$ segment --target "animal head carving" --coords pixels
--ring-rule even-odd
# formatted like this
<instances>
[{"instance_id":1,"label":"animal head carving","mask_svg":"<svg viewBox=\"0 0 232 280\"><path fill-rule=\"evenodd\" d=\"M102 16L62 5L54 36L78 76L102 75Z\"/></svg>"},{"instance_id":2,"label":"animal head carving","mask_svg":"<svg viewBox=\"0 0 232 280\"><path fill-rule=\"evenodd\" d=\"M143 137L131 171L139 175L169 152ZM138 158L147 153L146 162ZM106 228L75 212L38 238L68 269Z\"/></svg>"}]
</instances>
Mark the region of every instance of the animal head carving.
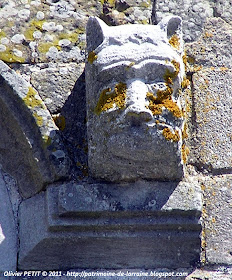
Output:
<instances>
[{"instance_id":1,"label":"animal head carving","mask_svg":"<svg viewBox=\"0 0 232 280\"><path fill-rule=\"evenodd\" d=\"M179 98L181 83L184 73L184 67L182 58L183 50L183 44L180 17L166 17L157 25L144 25L138 24L109 27L101 20L95 17L89 19L87 26L87 51L88 55L86 67L86 82L89 153L89 163L90 173L95 177L105 179L109 181L129 181L139 179L180 179L183 173L181 155L181 130L183 123L182 111L180 105Z\"/></svg>"}]
</instances>

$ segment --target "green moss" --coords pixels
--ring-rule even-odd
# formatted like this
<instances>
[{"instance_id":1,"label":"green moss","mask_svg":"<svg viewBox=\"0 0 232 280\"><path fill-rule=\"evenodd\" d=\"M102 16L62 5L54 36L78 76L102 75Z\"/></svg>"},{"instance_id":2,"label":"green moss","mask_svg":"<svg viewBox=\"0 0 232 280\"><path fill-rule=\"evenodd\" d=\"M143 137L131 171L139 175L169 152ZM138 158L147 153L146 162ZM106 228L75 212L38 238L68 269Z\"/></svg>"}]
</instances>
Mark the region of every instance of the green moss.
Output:
<instances>
[{"instance_id":1,"label":"green moss","mask_svg":"<svg viewBox=\"0 0 232 280\"><path fill-rule=\"evenodd\" d=\"M106 111L114 107L115 104L117 107L117 108L121 109L125 107L126 95L126 93L127 87L125 83L118 83L119 84L116 84L113 93L110 88L104 89L101 93L98 102L94 111L98 115L104 111Z\"/></svg>"},{"instance_id":2,"label":"green moss","mask_svg":"<svg viewBox=\"0 0 232 280\"><path fill-rule=\"evenodd\" d=\"M32 87L29 87L28 92L26 96L26 97L23 98L23 100L27 106L32 108L37 107L42 107L43 109L42 103L43 102L35 97L37 93Z\"/></svg>"},{"instance_id":3,"label":"green moss","mask_svg":"<svg viewBox=\"0 0 232 280\"><path fill-rule=\"evenodd\" d=\"M12 50L8 48L3 52L0 52L0 60L1 60L8 63L21 63L25 62L25 58L24 57L20 57L16 56Z\"/></svg>"}]
</instances>

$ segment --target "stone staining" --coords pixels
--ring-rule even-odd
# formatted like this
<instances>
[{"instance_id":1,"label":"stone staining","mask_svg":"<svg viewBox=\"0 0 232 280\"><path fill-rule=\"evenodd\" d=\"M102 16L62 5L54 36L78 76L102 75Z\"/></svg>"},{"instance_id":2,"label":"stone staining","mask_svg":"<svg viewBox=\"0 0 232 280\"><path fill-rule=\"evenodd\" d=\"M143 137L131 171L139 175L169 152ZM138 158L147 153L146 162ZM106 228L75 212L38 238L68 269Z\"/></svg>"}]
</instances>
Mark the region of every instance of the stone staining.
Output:
<instances>
[{"instance_id":1,"label":"stone staining","mask_svg":"<svg viewBox=\"0 0 232 280\"><path fill-rule=\"evenodd\" d=\"M181 29L181 21L179 17L172 16L163 19L158 25L142 25L138 24L109 27L102 21L94 16L90 18L87 25L87 49L88 55L86 69L87 105L87 127L89 148L88 153L89 168L91 176L113 182L128 181L134 181L138 179L171 180L180 180L183 175L183 161L181 157L182 139L182 128L184 124L183 116L179 98L181 85L184 76L183 51L183 45Z\"/></svg>"}]
</instances>

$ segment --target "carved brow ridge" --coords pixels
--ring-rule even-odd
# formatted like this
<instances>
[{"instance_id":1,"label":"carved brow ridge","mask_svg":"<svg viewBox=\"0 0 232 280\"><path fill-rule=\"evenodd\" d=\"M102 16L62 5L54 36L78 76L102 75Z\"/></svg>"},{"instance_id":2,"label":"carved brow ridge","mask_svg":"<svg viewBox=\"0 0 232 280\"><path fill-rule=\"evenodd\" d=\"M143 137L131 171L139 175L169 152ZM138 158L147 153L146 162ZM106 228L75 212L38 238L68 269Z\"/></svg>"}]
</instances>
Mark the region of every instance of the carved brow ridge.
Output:
<instances>
[{"instance_id":1,"label":"carved brow ridge","mask_svg":"<svg viewBox=\"0 0 232 280\"><path fill-rule=\"evenodd\" d=\"M172 59L169 57L158 57L154 56L154 57L147 59L145 59L143 58L137 61L129 60L123 60L125 61L119 60L120 61L115 60L107 64L108 65L104 64L104 65L100 71L100 72L115 68L122 67L127 67L138 68L135 66L142 66L146 64L151 63L164 66L171 67L172 67L172 64L170 64ZM132 64L133 63L135 64Z\"/></svg>"}]
</instances>

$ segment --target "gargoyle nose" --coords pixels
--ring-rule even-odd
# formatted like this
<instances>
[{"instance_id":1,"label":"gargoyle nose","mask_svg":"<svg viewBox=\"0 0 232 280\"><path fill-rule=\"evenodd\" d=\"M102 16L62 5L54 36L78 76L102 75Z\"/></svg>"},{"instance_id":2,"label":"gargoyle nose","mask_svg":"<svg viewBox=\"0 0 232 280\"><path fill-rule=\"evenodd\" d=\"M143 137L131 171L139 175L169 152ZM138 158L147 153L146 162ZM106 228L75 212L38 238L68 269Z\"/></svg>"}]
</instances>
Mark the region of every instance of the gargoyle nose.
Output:
<instances>
[{"instance_id":1,"label":"gargoyle nose","mask_svg":"<svg viewBox=\"0 0 232 280\"><path fill-rule=\"evenodd\" d=\"M133 104L127 108L125 112L127 120L133 122L138 123L151 121L153 117L152 112L146 108L144 104L142 104L140 106L138 106L139 104Z\"/></svg>"},{"instance_id":2,"label":"gargoyle nose","mask_svg":"<svg viewBox=\"0 0 232 280\"><path fill-rule=\"evenodd\" d=\"M136 123L147 122L151 120L152 120L153 116L151 111L146 107L146 95L148 91L148 87L147 86L143 81L139 80L134 80L129 83L128 82L127 97L127 101L128 107L127 107L125 112L127 120L132 121Z\"/></svg>"}]
</instances>

